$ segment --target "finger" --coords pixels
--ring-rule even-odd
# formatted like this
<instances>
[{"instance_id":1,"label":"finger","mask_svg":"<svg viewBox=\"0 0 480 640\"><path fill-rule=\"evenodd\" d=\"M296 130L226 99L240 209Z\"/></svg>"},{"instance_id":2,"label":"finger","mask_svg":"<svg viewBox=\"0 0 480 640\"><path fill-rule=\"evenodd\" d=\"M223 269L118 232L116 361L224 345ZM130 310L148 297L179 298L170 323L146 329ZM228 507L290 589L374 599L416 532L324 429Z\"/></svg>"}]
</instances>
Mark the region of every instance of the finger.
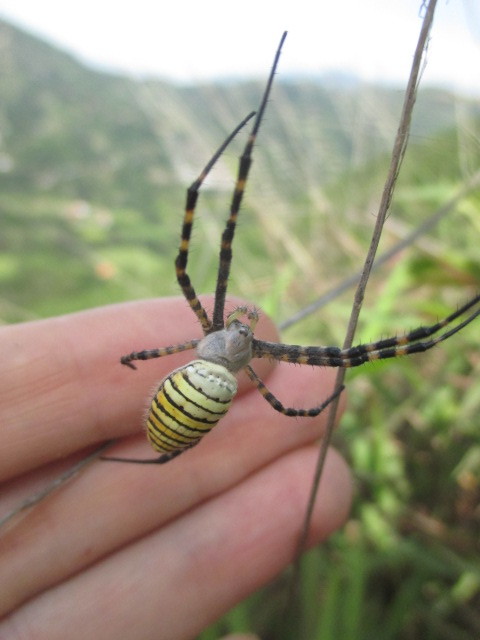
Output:
<instances>
[{"instance_id":1,"label":"finger","mask_svg":"<svg viewBox=\"0 0 480 640\"><path fill-rule=\"evenodd\" d=\"M5 327L0 333L0 425L0 480L11 477L101 441L135 432L142 428L143 418L147 398L158 381L178 366L194 358L194 352L187 352L145 363L135 373L119 365L120 356L133 350L181 343L194 337L201 337L197 319L188 310L182 298L143 301L111 306L43 321ZM265 317L258 327L259 334L275 337L276 333L272 323ZM265 373L272 366L267 362L262 365Z\"/></svg>"},{"instance_id":2,"label":"finger","mask_svg":"<svg viewBox=\"0 0 480 640\"><path fill-rule=\"evenodd\" d=\"M102 557L178 517L198 504L236 485L256 470L295 448L315 440L324 428L326 413L314 418L293 419L276 413L256 390L252 389L236 402L220 425L195 448L161 467L103 462L99 461L7 529L0 538L2 561L0 565L0 583L12 585L3 601L4 612L40 591L64 580ZM273 389L299 406L329 395L333 381L333 371L286 365L277 367L269 378ZM152 456L142 438L135 438L136 443L119 446L119 455L142 457ZM320 393L316 386L321 384L323 388Z\"/></svg>"},{"instance_id":3,"label":"finger","mask_svg":"<svg viewBox=\"0 0 480 640\"><path fill-rule=\"evenodd\" d=\"M248 594L274 577L293 557L316 457L316 450L309 448L286 455L225 493L213 498L163 529L155 532L100 562L68 581L43 593L6 619L0 629L6 637L12 637L11 631L22 637L35 628L37 640L64 638L68 629L68 638L100 637L104 640L139 638L190 638ZM351 483L345 463L336 453L330 452L314 515L311 544L325 538L345 520L350 503Z\"/></svg>"}]
</instances>

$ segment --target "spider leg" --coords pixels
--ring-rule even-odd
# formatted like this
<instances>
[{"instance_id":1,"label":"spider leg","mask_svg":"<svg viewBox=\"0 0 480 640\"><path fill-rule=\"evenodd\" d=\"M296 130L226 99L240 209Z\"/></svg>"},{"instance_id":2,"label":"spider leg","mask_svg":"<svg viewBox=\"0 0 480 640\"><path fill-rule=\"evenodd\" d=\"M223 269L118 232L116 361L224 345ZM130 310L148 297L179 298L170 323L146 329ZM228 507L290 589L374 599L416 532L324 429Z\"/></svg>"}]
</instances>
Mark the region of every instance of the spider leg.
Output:
<instances>
[{"instance_id":1,"label":"spider leg","mask_svg":"<svg viewBox=\"0 0 480 640\"><path fill-rule=\"evenodd\" d=\"M195 446L198 442L198 441L186 447L164 454L156 458L146 459L139 459L121 458L104 456L100 457L101 460L106 461L123 462L139 464L165 464L185 451Z\"/></svg>"},{"instance_id":2,"label":"spider leg","mask_svg":"<svg viewBox=\"0 0 480 640\"><path fill-rule=\"evenodd\" d=\"M390 338L376 342L356 346L349 349L343 350L338 347L324 347L291 345L267 342L254 339L252 343L252 349L253 357L266 358L272 358L280 361L317 366L340 367L348 368L359 366L369 361L398 357L426 351L460 331L480 315L480 309L476 310L460 323L442 334L428 340L421 340L434 334L480 302L480 295L471 300L446 318L430 326L417 328L404 336Z\"/></svg>"},{"instance_id":3,"label":"spider leg","mask_svg":"<svg viewBox=\"0 0 480 640\"><path fill-rule=\"evenodd\" d=\"M380 359L384 359L424 352L430 349L441 342L449 338L458 332L480 315L480 308L478 310L465 319L464 321L437 337L424 341L420 341L409 344L404 344L401 341L398 346L371 351L367 355L369 361ZM363 362L356 362L356 358L352 358L352 363L346 366L357 366Z\"/></svg>"},{"instance_id":4,"label":"spider leg","mask_svg":"<svg viewBox=\"0 0 480 640\"><path fill-rule=\"evenodd\" d=\"M285 415L293 417L314 417L318 415L334 400L338 397L345 387L343 385L337 389L319 406L309 409L298 409L286 407L271 393L263 382L248 364L245 368L247 374L255 385L258 390L271 406L277 411Z\"/></svg>"},{"instance_id":5,"label":"spider leg","mask_svg":"<svg viewBox=\"0 0 480 640\"><path fill-rule=\"evenodd\" d=\"M219 260L213 317L212 331L224 329L224 313L225 301L232 257L232 245L238 216L252 159L252 151L263 118L283 44L288 33L284 32L278 46L270 74L254 124L243 152L240 158L238 173L231 204L229 217L222 235Z\"/></svg>"},{"instance_id":6,"label":"spider leg","mask_svg":"<svg viewBox=\"0 0 480 640\"><path fill-rule=\"evenodd\" d=\"M200 341L200 339L194 339L181 344L150 350L145 350L138 352L133 352L120 358L120 363L134 369L138 368L131 362L134 360L145 360L162 357L176 353L192 349L196 347Z\"/></svg>"},{"instance_id":7,"label":"spider leg","mask_svg":"<svg viewBox=\"0 0 480 640\"><path fill-rule=\"evenodd\" d=\"M256 113L252 112L242 121L226 139L212 157L196 180L191 185L187 191L186 205L181 235L181 240L178 254L175 263L176 274L177 280L187 301L199 320L205 334L211 332L212 328L212 324L206 312L198 298L186 270L187 266L189 246L196 205L200 188L206 177L225 149L237 134L244 126Z\"/></svg>"},{"instance_id":8,"label":"spider leg","mask_svg":"<svg viewBox=\"0 0 480 640\"><path fill-rule=\"evenodd\" d=\"M361 355L366 352L381 351L399 346L406 346L423 339L428 338L451 323L480 302L480 294L470 300L447 317L432 325L419 327L402 336L398 336L354 347L340 352L342 356L349 358ZM479 314L478 310L469 316L460 324L445 333L441 339L437 339L431 346L446 339L461 329L472 321ZM414 353L417 351L412 351L409 353ZM424 350L420 348L419 351ZM406 355L402 353L400 355Z\"/></svg>"}]
</instances>

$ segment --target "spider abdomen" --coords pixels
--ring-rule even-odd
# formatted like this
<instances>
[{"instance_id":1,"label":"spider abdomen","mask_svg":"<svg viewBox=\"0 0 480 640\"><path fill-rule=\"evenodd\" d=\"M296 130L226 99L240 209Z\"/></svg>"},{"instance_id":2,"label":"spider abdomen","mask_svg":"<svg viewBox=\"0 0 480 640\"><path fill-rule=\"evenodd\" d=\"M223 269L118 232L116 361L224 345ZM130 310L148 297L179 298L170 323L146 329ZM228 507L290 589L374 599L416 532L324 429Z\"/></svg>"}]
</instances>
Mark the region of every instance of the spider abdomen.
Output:
<instances>
[{"instance_id":1,"label":"spider abdomen","mask_svg":"<svg viewBox=\"0 0 480 640\"><path fill-rule=\"evenodd\" d=\"M237 383L235 378L224 366L203 360L195 360L173 372L161 382L153 398L147 417L147 436L154 450L164 453L169 453L191 447L210 431L227 412L237 391Z\"/></svg>"}]
</instances>

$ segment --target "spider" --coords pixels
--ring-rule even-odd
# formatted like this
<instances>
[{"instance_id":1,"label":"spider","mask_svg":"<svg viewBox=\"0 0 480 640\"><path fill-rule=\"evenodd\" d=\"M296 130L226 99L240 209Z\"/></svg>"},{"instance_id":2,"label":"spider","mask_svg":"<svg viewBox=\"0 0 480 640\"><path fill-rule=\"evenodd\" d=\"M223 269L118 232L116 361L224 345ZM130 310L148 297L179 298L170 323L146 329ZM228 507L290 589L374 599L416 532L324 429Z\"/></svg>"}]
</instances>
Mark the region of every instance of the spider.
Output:
<instances>
[{"instance_id":1,"label":"spider","mask_svg":"<svg viewBox=\"0 0 480 640\"><path fill-rule=\"evenodd\" d=\"M252 160L253 149L265 111L285 38L286 31L280 41L258 111L248 115L226 139L207 164L199 176L188 189L179 250L175 262L176 278L190 307L200 322L204 335L203 339L193 339L178 345L133 352L120 358L122 364L136 370L133 361L157 358L196 348L198 358L170 373L160 384L152 400L147 419L147 436L154 450L162 455L156 458L142 460L108 457L103 459L126 462L164 464L195 445L212 429L227 412L237 391L236 373L244 369L250 379L273 409L287 416L313 417L318 415L341 393L343 386L339 388L321 404L309 409L287 408L272 394L250 366L250 361L255 358L265 358L304 365L335 367L355 367L370 361L424 352L458 332L480 314L480 309L473 311L462 321L439 335L433 336L478 304L480 294L446 318L430 326L420 327L401 337L393 337L343 350L339 347L303 346L262 341L254 337L254 329L259 317L257 310L239 306L224 319L225 302L232 257L232 245L238 216ZM241 157L229 215L221 241L213 314L211 319L199 300L187 272L188 255L196 205L201 185L223 152L237 134L255 115L254 124Z\"/></svg>"}]
</instances>

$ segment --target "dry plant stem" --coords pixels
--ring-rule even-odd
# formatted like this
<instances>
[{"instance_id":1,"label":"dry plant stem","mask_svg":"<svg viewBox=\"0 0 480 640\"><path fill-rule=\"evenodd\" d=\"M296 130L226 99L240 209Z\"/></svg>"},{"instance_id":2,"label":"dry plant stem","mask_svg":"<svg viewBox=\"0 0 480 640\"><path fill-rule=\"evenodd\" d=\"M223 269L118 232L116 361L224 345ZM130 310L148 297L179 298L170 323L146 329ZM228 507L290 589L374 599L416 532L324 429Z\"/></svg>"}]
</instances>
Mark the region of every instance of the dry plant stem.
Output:
<instances>
[{"instance_id":1,"label":"dry plant stem","mask_svg":"<svg viewBox=\"0 0 480 640\"><path fill-rule=\"evenodd\" d=\"M377 218L370 245L357 289L355 295L351 314L343 348L351 348L366 288L396 183L403 158L407 147L411 117L418 87L419 78L431 28L436 4L436 0L430 0L426 9L421 30L415 52L404 101L399 125L394 144L391 161L382 195ZM294 573L292 578L290 596L294 599L300 565L300 558L306 546L314 506L325 462L326 455L334 427L338 403L338 399L332 403L329 412L326 431L321 446L305 516L296 551ZM339 388L343 383L345 375L345 369L338 369L335 388Z\"/></svg>"},{"instance_id":2,"label":"dry plant stem","mask_svg":"<svg viewBox=\"0 0 480 640\"><path fill-rule=\"evenodd\" d=\"M110 440L98 447L91 453L69 468L50 483L46 487L30 496L1 518L0 519L0 528L5 525L18 514L27 509L37 504L53 492L61 487L68 481L85 467L97 459L107 449L116 441Z\"/></svg>"},{"instance_id":3,"label":"dry plant stem","mask_svg":"<svg viewBox=\"0 0 480 640\"><path fill-rule=\"evenodd\" d=\"M389 249L377 257L373 263L371 271L376 270L396 255L413 244L420 237L430 231L457 206L459 202L471 192L480 186L480 169L469 178L447 202L442 205L420 224L414 228L403 238ZM360 270L346 278L334 287L300 310L279 324L278 327L282 332L322 308L359 282L363 271Z\"/></svg>"}]
</instances>

